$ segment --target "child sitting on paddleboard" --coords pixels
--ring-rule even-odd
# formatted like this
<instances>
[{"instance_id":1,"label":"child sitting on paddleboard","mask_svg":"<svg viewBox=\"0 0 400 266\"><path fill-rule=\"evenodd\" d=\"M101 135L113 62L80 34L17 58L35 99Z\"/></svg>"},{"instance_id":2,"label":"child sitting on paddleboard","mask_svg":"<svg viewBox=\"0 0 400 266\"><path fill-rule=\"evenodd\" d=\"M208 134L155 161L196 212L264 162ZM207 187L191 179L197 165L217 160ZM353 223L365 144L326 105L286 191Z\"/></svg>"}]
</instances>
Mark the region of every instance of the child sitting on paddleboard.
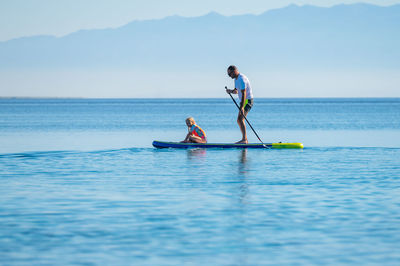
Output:
<instances>
[{"instance_id":1,"label":"child sitting on paddleboard","mask_svg":"<svg viewBox=\"0 0 400 266\"><path fill-rule=\"evenodd\" d=\"M185 143L207 143L206 135L204 131L196 124L195 120L191 117L190 117L186 119L186 123L188 127L188 133L186 137L182 142Z\"/></svg>"}]
</instances>

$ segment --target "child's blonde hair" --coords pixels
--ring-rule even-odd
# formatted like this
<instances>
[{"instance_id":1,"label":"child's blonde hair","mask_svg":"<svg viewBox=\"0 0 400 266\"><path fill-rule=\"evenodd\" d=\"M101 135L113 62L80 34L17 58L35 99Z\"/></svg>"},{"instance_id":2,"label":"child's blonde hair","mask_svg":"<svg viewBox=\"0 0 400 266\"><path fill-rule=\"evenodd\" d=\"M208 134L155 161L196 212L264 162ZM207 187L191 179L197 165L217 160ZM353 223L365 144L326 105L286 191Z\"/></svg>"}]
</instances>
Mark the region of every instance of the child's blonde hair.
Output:
<instances>
[{"instance_id":1,"label":"child's blonde hair","mask_svg":"<svg viewBox=\"0 0 400 266\"><path fill-rule=\"evenodd\" d=\"M191 125L196 124L196 123L193 117L188 117L186 120L186 122L190 122Z\"/></svg>"}]
</instances>

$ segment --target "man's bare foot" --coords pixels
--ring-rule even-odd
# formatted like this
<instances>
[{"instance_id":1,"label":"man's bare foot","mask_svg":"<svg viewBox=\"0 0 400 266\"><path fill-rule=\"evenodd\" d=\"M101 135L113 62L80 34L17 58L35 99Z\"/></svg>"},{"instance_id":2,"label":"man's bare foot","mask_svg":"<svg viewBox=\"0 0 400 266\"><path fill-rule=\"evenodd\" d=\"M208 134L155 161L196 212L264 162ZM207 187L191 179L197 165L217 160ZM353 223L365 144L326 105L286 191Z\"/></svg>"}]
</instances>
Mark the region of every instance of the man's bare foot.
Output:
<instances>
[{"instance_id":1,"label":"man's bare foot","mask_svg":"<svg viewBox=\"0 0 400 266\"><path fill-rule=\"evenodd\" d=\"M246 144L249 142L246 140L248 139L244 140L243 139L239 141L234 144Z\"/></svg>"}]
</instances>

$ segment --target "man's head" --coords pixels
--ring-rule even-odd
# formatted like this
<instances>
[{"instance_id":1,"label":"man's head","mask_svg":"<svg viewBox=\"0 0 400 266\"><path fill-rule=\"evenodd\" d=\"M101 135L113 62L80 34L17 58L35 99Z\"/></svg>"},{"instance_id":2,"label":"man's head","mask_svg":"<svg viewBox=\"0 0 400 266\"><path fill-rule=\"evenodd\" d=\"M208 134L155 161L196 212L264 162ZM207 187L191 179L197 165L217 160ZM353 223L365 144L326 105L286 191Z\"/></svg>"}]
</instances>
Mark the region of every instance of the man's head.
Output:
<instances>
[{"instance_id":1,"label":"man's head","mask_svg":"<svg viewBox=\"0 0 400 266\"><path fill-rule=\"evenodd\" d=\"M239 74L239 72L236 66L232 65L230 65L227 70L227 72L228 76L232 78L233 79L237 78Z\"/></svg>"}]
</instances>

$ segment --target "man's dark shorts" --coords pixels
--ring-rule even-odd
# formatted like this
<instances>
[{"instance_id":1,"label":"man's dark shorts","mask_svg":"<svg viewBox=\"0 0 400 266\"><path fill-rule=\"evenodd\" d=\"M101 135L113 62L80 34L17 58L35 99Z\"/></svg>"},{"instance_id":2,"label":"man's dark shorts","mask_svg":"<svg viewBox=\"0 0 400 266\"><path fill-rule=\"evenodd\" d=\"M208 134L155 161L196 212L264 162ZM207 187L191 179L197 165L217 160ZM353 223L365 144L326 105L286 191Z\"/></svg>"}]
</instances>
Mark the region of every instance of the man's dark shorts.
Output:
<instances>
[{"instance_id":1,"label":"man's dark shorts","mask_svg":"<svg viewBox=\"0 0 400 266\"><path fill-rule=\"evenodd\" d=\"M247 113L249 112L253 105L253 99L248 99L248 101L244 108L244 112Z\"/></svg>"}]
</instances>

